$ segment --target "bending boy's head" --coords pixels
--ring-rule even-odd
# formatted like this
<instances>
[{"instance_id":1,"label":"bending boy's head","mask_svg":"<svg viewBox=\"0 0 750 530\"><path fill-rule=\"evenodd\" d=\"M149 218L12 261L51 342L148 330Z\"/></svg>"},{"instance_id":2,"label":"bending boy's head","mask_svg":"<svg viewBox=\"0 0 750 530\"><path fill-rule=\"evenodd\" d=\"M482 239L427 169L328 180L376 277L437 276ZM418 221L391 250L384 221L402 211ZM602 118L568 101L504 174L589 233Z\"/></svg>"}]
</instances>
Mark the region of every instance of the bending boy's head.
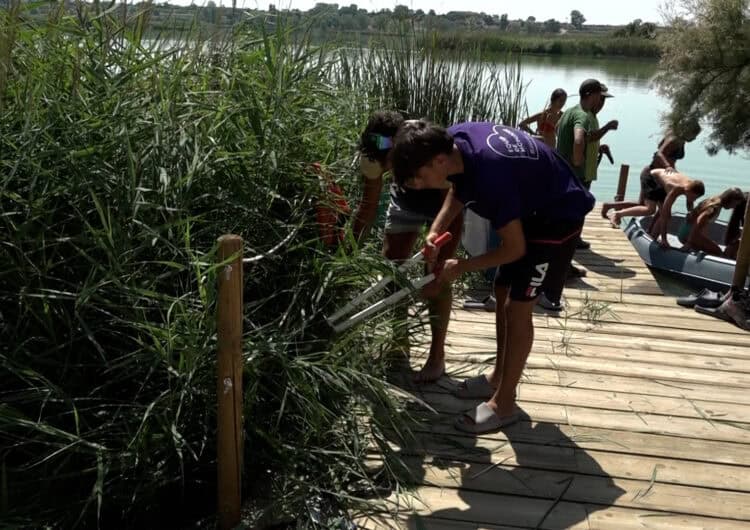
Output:
<instances>
[{"instance_id":1,"label":"bending boy's head","mask_svg":"<svg viewBox=\"0 0 750 530\"><path fill-rule=\"evenodd\" d=\"M744 194L741 189L737 187L733 187L724 191L720 196L720 204L722 208L729 209L733 209L742 203L745 199Z\"/></svg>"},{"instance_id":2,"label":"bending boy's head","mask_svg":"<svg viewBox=\"0 0 750 530\"><path fill-rule=\"evenodd\" d=\"M692 180L686 187L686 194L688 201L692 202L699 197L703 196L705 193L705 188L704 183L700 180Z\"/></svg>"},{"instance_id":3,"label":"bending boy's head","mask_svg":"<svg viewBox=\"0 0 750 530\"><path fill-rule=\"evenodd\" d=\"M381 166L386 167L389 154L391 150L393 142L393 138L399 128L404 122L403 116L397 112L391 111L378 111L371 114L367 124L360 138L359 146L359 150L362 155L371 160L379 162Z\"/></svg>"},{"instance_id":4,"label":"bending boy's head","mask_svg":"<svg viewBox=\"0 0 750 530\"><path fill-rule=\"evenodd\" d=\"M394 177L397 184L402 187L423 188L432 188L443 187L448 175L447 164L454 147L453 137L443 128L424 120L410 120L401 127L396 135L391 156Z\"/></svg>"}]
</instances>

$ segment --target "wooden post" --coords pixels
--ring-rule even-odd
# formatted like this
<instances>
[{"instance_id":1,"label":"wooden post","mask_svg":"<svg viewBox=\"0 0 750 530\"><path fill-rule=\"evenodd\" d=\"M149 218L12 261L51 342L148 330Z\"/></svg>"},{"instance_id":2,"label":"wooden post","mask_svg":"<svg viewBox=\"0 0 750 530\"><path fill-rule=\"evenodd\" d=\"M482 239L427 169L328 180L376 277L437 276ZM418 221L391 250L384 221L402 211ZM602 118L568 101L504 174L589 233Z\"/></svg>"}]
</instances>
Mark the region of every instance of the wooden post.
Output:
<instances>
[{"instance_id":1,"label":"wooden post","mask_svg":"<svg viewBox=\"0 0 750 530\"><path fill-rule=\"evenodd\" d=\"M625 197L625 193L626 189L629 170L629 165L625 164L622 164L620 170L619 178L618 183L616 194L614 197L614 201L623 201Z\"/></svg>"},{"instance_id":2,"label":"wooden post","mask_svg":"<svg viewBox=\"0 0 750 530\"><path fill-rule=\"evenodd\" d=\"M746 206L743 229L740 244L738 249L736 262L733 279L733 289L741 289L745 287L750 263L750 200L748 200Z\"/></svg>"},{"instance_id":3,"label":"wooden post","mask_svg":"<svg viewBox=\"0 0 750 530\"><path fill-rule=\"evenodd\" d=\"M218 238L219 246L218 258L221 263L233 258L219 270L218 279L217 334L218 340L218 374L217 397L218 401L217 430L218 517L220 530L227 530L238 526L240 522L242 455L243 451L242 422L242 353L243 268L242 259L243 241L239 235L225 235Z\"/></svg>"}]
</instances>

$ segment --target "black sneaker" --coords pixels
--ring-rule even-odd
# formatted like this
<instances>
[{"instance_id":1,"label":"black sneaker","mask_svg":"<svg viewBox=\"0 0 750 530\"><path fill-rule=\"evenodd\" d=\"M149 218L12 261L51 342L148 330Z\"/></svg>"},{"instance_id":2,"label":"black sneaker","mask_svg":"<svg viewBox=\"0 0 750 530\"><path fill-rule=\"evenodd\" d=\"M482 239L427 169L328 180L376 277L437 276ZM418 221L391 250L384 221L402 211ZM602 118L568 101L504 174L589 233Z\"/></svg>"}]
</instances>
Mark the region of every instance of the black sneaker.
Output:
<instances>
[{"instance_id":1,"label":"black sneaker","mask_svg":"<svg viewBox=\"0 0 750 530\"><path fill-rule=\"evenodd\" d=\"M676 301L677 304L683 307L691 308L695 306L698 299L699 298L704 295L710 290L704 288L702 291L689 295L677 298Z\"/></svg>"},{"instance_id":2,"label":"black sneaker","mask_svg":"<svg viewBox=\"0 0 750 530\"><path fill-rule=\"evenodd\" d=\"M537 301L537 305L547 310L557 312L562 311L565 307L565 301L564 297L561 297L561 301L555 302L547 298L546 294L542 293L539 297Z\"/></svg>"},{"instance_id":3,"label":"black sneaker","mask_svg":"<svg viewBox=\"0 0 750 530\"><path fill-rule=\"evenodd\" d=\"M589 249L591 245L590 243L580 238L579 238L576 244L576 249L580 249L582 250Z\"/></svg>"},{"instance_id":4,"label":"black sneaker","mask_svg":"<svg viewBox=\"0 0 750 530\"><path fill-rule=\"evenodd\" d=\"M577 267L572 264L570 264L567 275L567 279L573 279L585 277L587 274L587 270Z\"/></svg>"}]
</instances>

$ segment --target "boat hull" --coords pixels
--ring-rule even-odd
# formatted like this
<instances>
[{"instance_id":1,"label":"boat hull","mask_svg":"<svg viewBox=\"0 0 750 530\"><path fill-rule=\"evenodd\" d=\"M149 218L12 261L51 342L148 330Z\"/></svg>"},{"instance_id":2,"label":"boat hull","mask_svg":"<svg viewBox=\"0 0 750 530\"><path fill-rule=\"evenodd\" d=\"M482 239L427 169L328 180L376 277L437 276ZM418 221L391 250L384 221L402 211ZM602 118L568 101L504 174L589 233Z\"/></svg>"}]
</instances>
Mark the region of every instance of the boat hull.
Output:
<instances>
[{"instance_id":1,"label":"boat hull","mask_svg":"<svg viewBox=\"0 0 750 530\"><path fill-rule=\"evenodd\" d=\"M640 257L650 268L667 273L697 287L705 287L717 290L726 290L731 286L736 261L721 257L708 255L702 252L687 252L680 250L681 244L677 236L678 230L684 219L684 215L676 214L672 218L668 231L668 237L670 244L670 248L663 248L647 233L651 222L651 217L630 218L623 228L629 240L638 253ZM723 235L726 229L726 224L718 220L709 228L709 235L715 241L723 241Z\"/></svg>"}]
</instances>

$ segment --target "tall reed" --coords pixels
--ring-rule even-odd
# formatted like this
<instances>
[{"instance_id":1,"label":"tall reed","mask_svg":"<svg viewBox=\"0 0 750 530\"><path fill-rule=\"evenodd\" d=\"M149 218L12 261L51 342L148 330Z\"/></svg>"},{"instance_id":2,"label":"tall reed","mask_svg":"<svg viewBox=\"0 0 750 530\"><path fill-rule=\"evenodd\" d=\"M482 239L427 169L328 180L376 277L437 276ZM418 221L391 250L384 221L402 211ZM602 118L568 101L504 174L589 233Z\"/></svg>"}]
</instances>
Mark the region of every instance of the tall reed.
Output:
<instances>
[{"instance_id":1,"label":"tall reed","mask_svg":"<svg viewBox=\"0 0 750 530\"><path fill-rule=\"evenodd\" d=\"M347 279L327 283L331 271L354 269L345 253L333 256L318 243L312 208L318 188L316 177L306 169L311 161L349 157L359 117L337 112L339 102L352 96L326 83L324 54L291 39L289 30L279 23L272 34L259 34L240 27L224 41L205 41L196 32L179 41L141 38L147 12L131 12L127 27L117 12L95 16L84 9L76 16L57 10L43 26L25 25L11 42L0 127L0 396L0 460L4 477L2 519L13 526L170 527L212 513L214 496L215 238L230 231L244 236L248 256L264 256L248 264L245 320L247 497L265 499L262 510L277 517L322 514L339 499L357 497L348 485L370 479L361 465L367 448L385 447L379 424L398 425L395 394L383 378L384 364L379 359L388 338L366 337L357 332L331 339L321 315L336 308ZM358 261L360 276L345 276L359 286L381 265L375 257ZM14 20L4 15L0 29L5 36Z\"/></svg>"},{"instance_id":2,"label":"tall reed","mask_svg":"<svg viewBox=\"0 0 750 530\"><path fill-rule=\"evenodd\" d=\"M488 61L480 46L463 47L450 54L440 49L437 34L416 31L403 24L395 37L372 40L365 46L340 50L331 75L335 83L367 94L373 106L381 108L394 108L413 118L425 117L444 125L467 121L489 120L514 125L525 112L525 87L521 74L519 57L508 55L503 62Z\"/></svg>"}]
</instances>

